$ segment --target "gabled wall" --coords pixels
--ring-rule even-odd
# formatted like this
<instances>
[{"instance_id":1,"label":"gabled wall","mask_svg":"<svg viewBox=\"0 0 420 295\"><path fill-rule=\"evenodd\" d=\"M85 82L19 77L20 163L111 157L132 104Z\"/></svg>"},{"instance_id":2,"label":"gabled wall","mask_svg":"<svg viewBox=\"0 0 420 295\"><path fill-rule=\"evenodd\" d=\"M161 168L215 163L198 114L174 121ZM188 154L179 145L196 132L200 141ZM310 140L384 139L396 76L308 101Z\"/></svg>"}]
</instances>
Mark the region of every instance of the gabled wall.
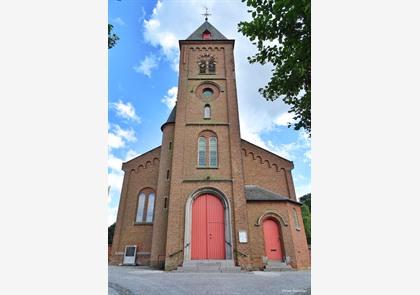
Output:
<instances>
[{"instance_id":1,"label":"gabled wall","mask_svg":"<svg viewBox=\"0 0 420 295\"><path fill-rule=\"evenodd\" d=\"M126 245L137 245L137 264L148 264L150 259L151 247L152 240L153 224L136 224L135 219L139 192L146 188L152 189L156 194L159 171L160 146L130 161L123 164L124 177L119 206L112 248L111 264L118 264L122 263L123 256Z\"/></svg>"},{"instance_id":2,"label":"gabled wall","mask_svg":"<svg viewBox=\"0 0 420 295\"><path fill-rule=\"evenodd\" d=\"M244 140L241 140L242 154L242 160L244 168L245 185L257 185L263 188L286 197L296 200L296 197L293 183L291 171L293 168L293 163Z\"/></svg>"}]
</instances>

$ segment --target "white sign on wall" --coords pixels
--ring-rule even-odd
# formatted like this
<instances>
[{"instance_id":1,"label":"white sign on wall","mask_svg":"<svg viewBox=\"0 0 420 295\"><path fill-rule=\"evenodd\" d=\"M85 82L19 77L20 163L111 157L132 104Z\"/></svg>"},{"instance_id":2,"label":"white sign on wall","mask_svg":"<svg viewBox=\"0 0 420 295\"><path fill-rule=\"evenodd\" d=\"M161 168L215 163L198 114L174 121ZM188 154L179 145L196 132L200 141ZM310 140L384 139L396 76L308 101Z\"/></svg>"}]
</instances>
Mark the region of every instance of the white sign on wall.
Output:
<instances>
[{"instance_id":1,"label":"white sign on wall","mask_svg":"<svg viewBox=\"0 0 420 295\"><path fill-rule=\"evenodd\" d=\"M242 243L247 243L247 231L243 230L240 230L239 233L239 242Z\"/></svg>"}]
</instances>

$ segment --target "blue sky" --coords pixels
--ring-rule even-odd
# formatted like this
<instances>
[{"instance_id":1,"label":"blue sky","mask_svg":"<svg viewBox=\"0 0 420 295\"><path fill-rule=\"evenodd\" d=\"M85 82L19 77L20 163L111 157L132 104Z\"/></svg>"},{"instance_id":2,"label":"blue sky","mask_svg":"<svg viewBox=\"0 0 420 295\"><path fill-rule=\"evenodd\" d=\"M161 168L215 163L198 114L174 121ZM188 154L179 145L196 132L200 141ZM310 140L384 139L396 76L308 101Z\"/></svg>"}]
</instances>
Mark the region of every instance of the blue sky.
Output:
<instances>
[{"instance_id":1,"label":"blue sky","mask_svg":"<svg viewBox=\"0 0 420 295\"><path fill-rule=\"evenodd\" d=\"M250 19L246 5L239 1L215 0L211 1L175 0L159 1L116 0L108 2L108 22L114 25L114 31L120 38L116 46L108 51L108 90L109 112L108 121L109 154L108 169L110 192L108 198L108 224L115 222L123 176L121 169L122 163L161 144L161 135L160 126L166 119L176 99L178 76L178 40L186 38L203 23L204 6L208 7L211 14L209 21L229 39L235 39L235 58L241 130L241 137L273 152L293 161L295 165L293 172L295 186L298 198L311 190L311 157L310 140L304 132L298 132L286 127L291 115L287 113L288 108L280 99L274 102L266 102L258 92L258 88L262 87L269 81L271 65L250 65L245 57L252 55L256 50L250 41L237 32L238 21Z\"/></svg>"}]
</instances>

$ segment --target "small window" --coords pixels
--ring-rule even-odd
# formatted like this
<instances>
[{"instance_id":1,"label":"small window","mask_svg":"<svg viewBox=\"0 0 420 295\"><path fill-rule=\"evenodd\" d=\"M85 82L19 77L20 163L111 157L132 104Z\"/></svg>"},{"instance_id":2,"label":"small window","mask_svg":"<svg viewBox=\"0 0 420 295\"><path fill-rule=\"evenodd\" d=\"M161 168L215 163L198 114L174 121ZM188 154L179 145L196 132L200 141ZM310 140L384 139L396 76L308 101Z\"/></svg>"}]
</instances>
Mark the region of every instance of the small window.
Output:
<instances>
[{"instance_id":1,"label":"small window","mask_svg":"<svg viewBox=\"0 0 420 295\"><path fill-rule=\"evenodd\" d=\"M206 72L206 62L205 60L201 60L199 63L199 68L200 74L205 74Z\"/></svg>"},{"instance_id":2,"label":"small window","mask_svg":"<svg viewBox=\"0 0 420 295\"><path fill-rule=\"evenodd\" d=\"M211 39L211 33L207 30L205 31L204 31L202 35L202 39L207 40L207 39Z\"/></svg>"},{"instance_id":3,"label":"small window","mask_svg":"<svg viewBox=\"0 0 420 295\"><path fill-rule=\"evenodd\" d=\"M136 218L136 222L141 222L143 221L143 217L144 211L145 201L146 195L143 193L142 192L139 196L138 201L138 205Z\"/></svg>"},{"instance_id":4,"label":"small window","mask_svg":"<svg viewBox=\"0 0 420 295\"><path fill-rule=\"evenodd\" d=\"M210 88L204 88L202 94L203 97L206 98L210 98L212 95L213 97L214 91Z\"/></svg>"},{"instance_id":5,"label":"small window","mask_svg":"<svg viewBox=\"0 0 420 295\"><path fill-rule=\"evenodd\" d=\"M300 229L299 220L298 221L298 216L297 212L295 208L293 208L293 214L295 227L296 229Z\"/></svg>"},{"instance_id":6,"label":"small window","mask_svg":"<svg viewBox=\"0 0 420 295\"><path fill-rule=\"evenodd\" d=\"M154 204L155 197L154 193L150 193L148 199L148 206L147 211L146 222L153 222Z\"/></svg>"},{"instance_id":7,"label":"small window","mask_svg":"<svg viewBox=\"0 0 420 295\"><path fill-rule=\"evenodd\" d=\"M198 143L198 165L202 167L206 166L206 140L204 137L200 137Z\"/></svg>"},{"instance_id":8,"label":"small window","mask_svg":"<svg viewBox=\"0 0 420 295\"><path fill-rule=\"evenodd\" d=\"M172 150L172 141L170 141L169 144L169 150Z\"/></svg>"},{"instance_id":9,"label":"small window","mask_svg":"<svg viewBox=\"0 0 420 295\"><path fill-rule=\"evenodd\" d=\"M209 73L215 73L216 71L216 66L214 58L212 58L209 60L209 64L208 67Z\"/></svg>"},{"instance_id":10,"label":"small window","mask_svg":"<svg viewBox=\"0 0 420 295\"><path fill-rule=\"evenodd\" d=\"M167 170L166 179L169 180L170 176L170 170L169 169Z\"/></svg>"},{"instance_id":11,"label":"small window","mask_svg":"<svg viewBox=\"0 0 420 295\"><path fill-rule=\"evenodd\" d=\"M209 158L210 167L217 167L217 138L215 137L210 137L209 142L209 152L210 160Z\"/></svg>"},{"instance_id":12,"label":"small window","mask_svg":"<svg viewBox=\"0 0 420 295\"><path fill-rule=\"evenodd\" d=\"M206 104L208 105L205 105L204 110L204 119L210 119L211 115L211 110L210 105Z\"/></svg>"}]
</instances>

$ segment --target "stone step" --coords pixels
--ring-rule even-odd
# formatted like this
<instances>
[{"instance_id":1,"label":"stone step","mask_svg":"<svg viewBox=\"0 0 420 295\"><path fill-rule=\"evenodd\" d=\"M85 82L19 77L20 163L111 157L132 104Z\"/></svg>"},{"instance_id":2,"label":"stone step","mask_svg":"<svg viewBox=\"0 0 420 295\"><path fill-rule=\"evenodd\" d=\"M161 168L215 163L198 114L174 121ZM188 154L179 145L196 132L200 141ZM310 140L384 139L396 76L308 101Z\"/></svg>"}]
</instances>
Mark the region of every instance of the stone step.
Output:
<instances>
[{"instance_id":1,"label":"stone step","mask_svg":"<svg viewBox=\"0 0 420 295\"><path fill-rule=\"evenodd\" d=\"M219 272L217 273L224 272L240 272L241 268L234 265L233 260L191 260L183 263L183 266L177 268L177 272L195 272L214 273Z\"/></svg>"},{"instance_id":2,"label":"stone step","mask_svg":"<svg viewBox=\"0 0 420 295\"><path fill-rule=\"evenodd\" d=\"M265 271L283 271L292 270L292 268L284 262L280 261L268 261L265 267Z\"/></svg>"}]
</instances>

